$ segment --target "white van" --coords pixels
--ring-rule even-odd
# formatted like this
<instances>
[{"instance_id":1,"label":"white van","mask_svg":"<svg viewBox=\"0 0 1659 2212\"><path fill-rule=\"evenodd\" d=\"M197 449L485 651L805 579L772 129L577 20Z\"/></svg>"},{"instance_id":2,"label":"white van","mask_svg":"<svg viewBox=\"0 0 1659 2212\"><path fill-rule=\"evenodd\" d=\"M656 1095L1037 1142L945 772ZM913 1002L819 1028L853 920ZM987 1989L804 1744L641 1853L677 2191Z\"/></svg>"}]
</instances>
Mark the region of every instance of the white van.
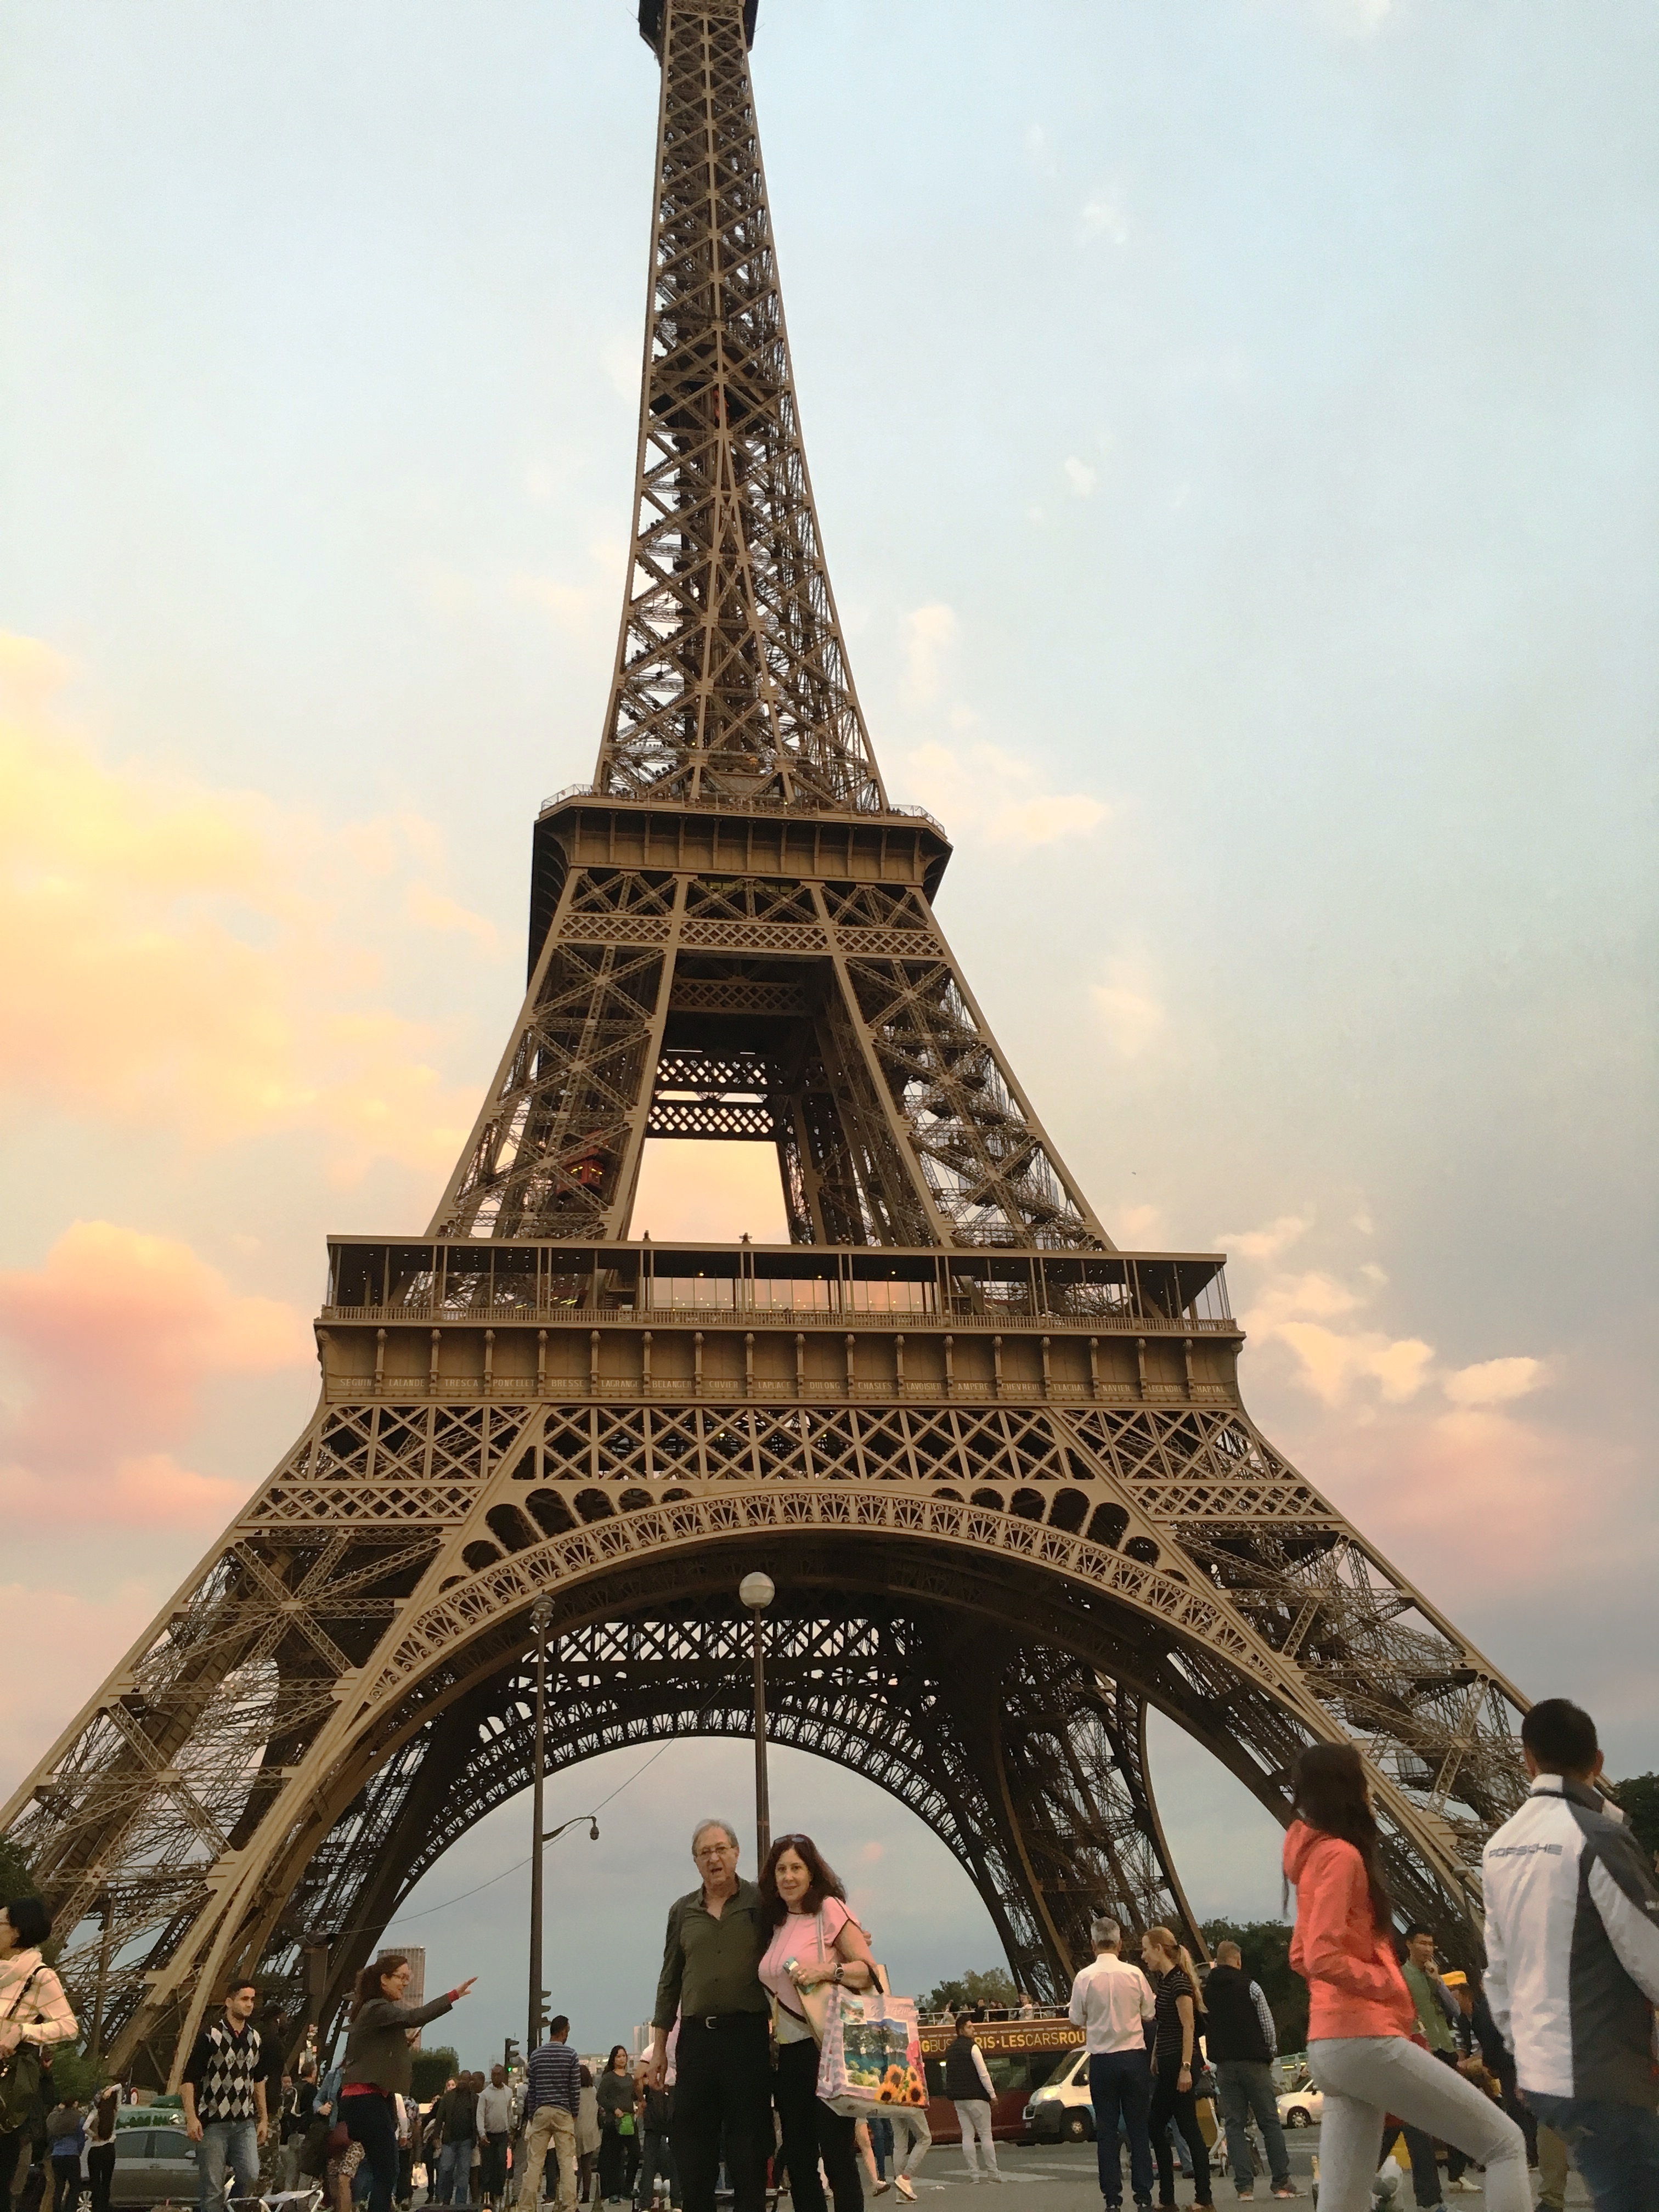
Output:
<instances>
[{"instance_id":1,"label":"white van","mask_svg":"<svg viewBox=\"0 0 1659 2212\"><path fill-rule=\"evenodd\" d=\"M1022 2113L1028 2140L1039 2143L1064 2142L1082 2142L1094 2140L1095 2129L1089 2086L1089 2063L1086 2050L1078 2049L1063 2053L1047 2081L1033 2092Z\"/></svg>"}]
</instances>

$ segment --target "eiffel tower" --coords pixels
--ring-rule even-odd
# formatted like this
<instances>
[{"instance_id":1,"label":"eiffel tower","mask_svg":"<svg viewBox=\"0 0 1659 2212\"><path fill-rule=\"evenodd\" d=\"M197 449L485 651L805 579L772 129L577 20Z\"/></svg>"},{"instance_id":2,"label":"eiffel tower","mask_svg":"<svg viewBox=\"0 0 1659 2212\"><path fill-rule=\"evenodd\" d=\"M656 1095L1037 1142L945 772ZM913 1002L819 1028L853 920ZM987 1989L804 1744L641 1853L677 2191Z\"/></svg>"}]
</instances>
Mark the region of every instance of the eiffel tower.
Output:
<instances>
[{"instance_id":1,"label":"eiffel tower","mask_svg":"<svg viewBox=\"0 0 1659 2212\"><path fill-rule=\"evenodd\" d=\"M527 995L463 1156L423 1236L331 1239L317 1409L301 1438L0 1815L58 1915L67 1981L106 2065L166 2083L228 1969L246 1968L326 2026L401 1900L455 1838L529 1782L531 1609L550 1601L555 1657L550 1771L628 1743L752 1731L738 1578L763 1565L779 1583L769 1676L775 1736L861 1772L913 1808L971 1876L1024 1987L1054 1996L1085 1955L1091 1902L1198 1932L1161 1826L1147 1762L1148 1713L1170 1717L1283 1820L1292 1760L1311 1740L1352 1740L1371 1770L1396 1899L1468 1956L1479 1923L1478 1848L1518 1800L1517 1692L1257 1431L1242 1405L1221 1255L1118 1250L1047 1135L946 944L932 903L952 849L935 819L888 799L853 684L807 475L749 73L755 0L641 0L641 28L661 64L646 352L629 575L595 778L544 804L534 826ZM653 1136L751 1140L775 1147L791 1242L672 1247L629 1235L644 1145Z\"/></svg>"}]
</instances>

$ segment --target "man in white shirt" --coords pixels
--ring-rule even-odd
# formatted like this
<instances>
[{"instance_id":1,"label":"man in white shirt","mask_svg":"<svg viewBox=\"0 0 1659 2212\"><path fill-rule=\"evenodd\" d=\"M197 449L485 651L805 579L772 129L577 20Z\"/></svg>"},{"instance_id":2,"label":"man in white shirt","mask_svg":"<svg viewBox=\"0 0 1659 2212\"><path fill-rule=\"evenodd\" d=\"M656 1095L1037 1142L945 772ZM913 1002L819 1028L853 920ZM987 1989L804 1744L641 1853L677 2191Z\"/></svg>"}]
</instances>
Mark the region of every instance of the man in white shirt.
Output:
<instances>
[{"instance_id":1,"label":"man in white shirt","mask_svg":"<svg viewBox=\"0 0 1659 2212\"><path fill-rule=\"evenodd\" d=\"M1069 2006L1069 2019L1085 2029L1101 2189L1105 2206L1115 2212L1122 2203L1121 2159L1118 2143L1120 2117L1129 2143L1132 2190L1136 2208L1150 2207L1153 2185L1153 2161L1148 2128L1152 2081L1144 2026L1155 2014L1152 1990L1139 1966L1120 1957L1120 1923L1107 1915L1095 1915L1090 1929L1097 1957L1074 1979Z\"/></svg>"}]
</instances>

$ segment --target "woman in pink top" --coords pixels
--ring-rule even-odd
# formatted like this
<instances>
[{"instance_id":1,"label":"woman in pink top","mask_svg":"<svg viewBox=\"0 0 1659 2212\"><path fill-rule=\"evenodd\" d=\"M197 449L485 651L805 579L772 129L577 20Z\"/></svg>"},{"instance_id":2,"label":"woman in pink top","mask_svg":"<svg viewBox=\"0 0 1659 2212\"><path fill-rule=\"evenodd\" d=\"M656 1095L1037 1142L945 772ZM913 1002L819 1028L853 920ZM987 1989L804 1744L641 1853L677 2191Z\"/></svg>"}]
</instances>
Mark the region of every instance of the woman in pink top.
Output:
<instances>
[{"instance_id":1,"label":"woman in pink top","mask_svg":"<svg viewBox=\"0 0 1659 2212\"><path fill-rule=\"evenodd\" d=\"M1368 2212L1387 2115L1438 2136L1485 2164L1488 2212L1532 2212L1522 2132L1496 2104L1412 2039L1417 2013L1398 1964L1376 1820L1364 1767L1351 1744L1318 1744L1301 1753L1294 1775L1294 1821L1285 1838L1283 1869L1298 1894L1291 1961L1310 1989L1309 2066L1323 2095L1320 2212Z\"/></svg>"},{"instance_id":2,"label":"woman in pink top","mask_svg":"<svg viewBox=\"0 0 1659 2212\"><path fill-rule=\"evenodd\" d=\"M863 2204L852 2118L836 2114L816 2095L819 2046L801 2000L802 1992L834 1984L860 1990L873 1986L874 1974L867 1941L846 1906L844 1888L806 1835L793 1833L774 1842L759 1879L763 1906L775 1930L759 1966L760 1978L773 1996L777 2052L775 2094L794 2212L826 2212L818 2171L820 2155L834 2196L836 2212L860 2212Z\"/></svg>"}]
</instances>

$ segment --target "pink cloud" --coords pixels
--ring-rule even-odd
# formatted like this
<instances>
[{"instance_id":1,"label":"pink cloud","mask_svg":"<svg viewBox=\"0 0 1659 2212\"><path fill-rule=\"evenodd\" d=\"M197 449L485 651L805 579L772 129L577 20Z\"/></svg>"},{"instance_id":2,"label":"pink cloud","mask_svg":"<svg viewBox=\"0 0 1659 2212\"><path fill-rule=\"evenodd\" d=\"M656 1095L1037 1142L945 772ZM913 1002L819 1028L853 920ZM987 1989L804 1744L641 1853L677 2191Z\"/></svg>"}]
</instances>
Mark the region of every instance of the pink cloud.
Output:
<instances>
[{"instance_id":1,"label":"pink cloud","mask_svg":"<svg viewBox=\"0 0 1659 2212\"><path fill-rule=\"evenodd\" d=\"M1608 1568L1607 1532L1613 1524L1625 1531L1619 1563L1621 1572L1645 1560L1648 1572L1659 1565L1659 1535L1639 1498L1640 1470L1633 1450L1604 1437L1589 1437L1481 1406L1437 1413L1384 1412L1363 1426L1339 1421L1322 1425L1303 1463L1382 1551L1455 1613L1455 1585L1474 1572L1486 1594L1522 1598L1580 1576L1595 1579ZM1595 1467L1595 1512L1576 1510L1588 1466Z\"/></svg>"},{"instance_id":2,"label":"pink cloud","mask_svg":"<svg viewBox=\"0 0 1659 2212\"><path fill-rule=\"evenodd\" d=\"M18 1779L42 1756L64 1727L140 1634L167 1592L134 1578L95 1593L0 1583L0 1614L6 1621L14 1663L0 1669L0 1798L9 1795ZM15 1663L24 1655L38 1655L40 1664Z\"/></svg>"},{"instance_id":3,"label":"pink cloud","mask_svg":"<svg viewBox=\"0 0 1659 2212\"><path fill-rule=\"evenodd\" d=\"M0 1272L0 1346L25 1386L21 1404L0 1426L0 1490L18 1524L45 1527L54 1516L91 1516L92 1525L163 1523L179 1529L220 1526L246 1486L192 1471L174 1455L195 1427L203 1387L214 1376L265 1374L305 1364L314 1356L309 1328L295 1309L274 1300L241 1296L185 1243L99 1221L75 1223L52 1248L40 1270Z\"/></svg>"},{"instance_id":4,"label":"pink cloud","mask_svg":"<svg viewBox=\"0 0 1659 2212\"><path fill-rule=\"evenodd\" d=\"M320 1130L336 1166L355 1174L380 1157L435 1174L448 1170L471 1126L476 1091L447 1084L432 1063L439 1032L383 1005L380 963L364 952L396 907L416 929L471 943L476 957L497 958L495 928L428 879L443 863L436 826L404 813L343 827L279 810L258 793L217 789L131 764L109 767L51 711L64 665L31 641L0 637L0 938L8 947L0 971L0 1088L19 1105L167 1130L215 1145L272 1130Z\"/></svg>"}]
</instances>

